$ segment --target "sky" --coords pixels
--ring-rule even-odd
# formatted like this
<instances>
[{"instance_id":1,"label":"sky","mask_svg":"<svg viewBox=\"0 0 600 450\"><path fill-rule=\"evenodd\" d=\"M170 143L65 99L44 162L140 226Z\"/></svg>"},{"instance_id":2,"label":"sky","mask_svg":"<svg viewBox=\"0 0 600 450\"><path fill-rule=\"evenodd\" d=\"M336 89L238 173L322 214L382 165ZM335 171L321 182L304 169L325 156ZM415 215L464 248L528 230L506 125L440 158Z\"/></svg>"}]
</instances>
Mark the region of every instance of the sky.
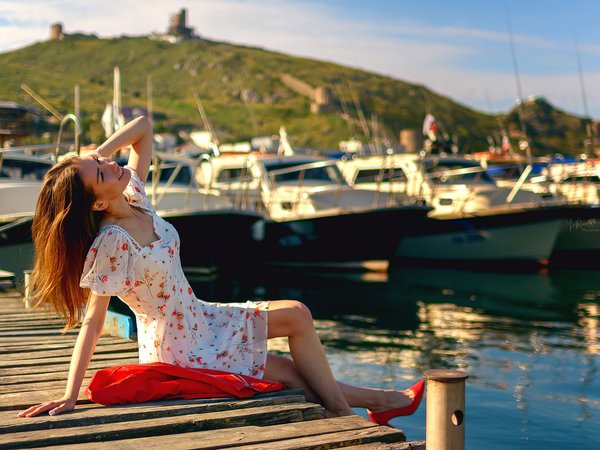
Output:
<instances>
[{"instance_id":1,"label":"sky","mask_svg":"<svg viewBox=\"0 0 600 450\"><path fill-rule=\"evenodd\" d=\"M105 37L146 34L166 31L170 15L185 7L188 11L188 26L193 27L197 34L208 39L260 47L289 54L334 62L390 76L401 80L424 85L463 104L485 112L505 112L513 106L519 96L515 73L519 74L522 97L542 96L559 108L581 116L585 115L586 107L591 116L600 119L600 1L594 0L314 0L106 0L99 1L48 0L0 0L0 53L14 50L48 38L50 24L62 21L66 33L83 32ZM514 67L509 38L509 27L514 37L514 49L518 71Z\"/></svg>"}]
</instances>

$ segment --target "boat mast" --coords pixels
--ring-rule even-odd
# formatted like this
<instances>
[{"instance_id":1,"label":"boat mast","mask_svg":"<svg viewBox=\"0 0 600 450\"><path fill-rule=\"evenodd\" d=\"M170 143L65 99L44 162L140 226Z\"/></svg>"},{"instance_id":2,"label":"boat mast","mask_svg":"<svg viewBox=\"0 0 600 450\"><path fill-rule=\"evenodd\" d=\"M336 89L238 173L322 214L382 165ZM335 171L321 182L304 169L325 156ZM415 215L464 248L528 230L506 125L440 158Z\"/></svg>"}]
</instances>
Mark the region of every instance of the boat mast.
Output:
<instances>
[{"instance_id":1,"label":"boat mast","mask_svg":"<svg viewBox=\"0 0 600 450\"><path fill-rule=\"evenodd\" d=\"M594 152L595 146L594 137L593 122L589 114L587 99L584 80L581 60L579 48L578 43L575 37L575 44L578 68L580 85L581 92L584 111L586 122L586 129L587 139L585 147L586 153L587 156L592 157L594 156Z\"/></svg>"},{"instance_id":2,"label":"boat mast","mask_svg":"<svg viewBox=\"0 0 600 450\"><path fill-rule=\"evenodd\" d=\"M218 148L219 142L214 129L206 114L205 110L199 96L198 92L196 88L193 89L193 94L199 113L201 116L205 129L210 132L211 138L211 142L213 154L216 157L220 156L220 152Z\"/></svg>"},{"instance_id":3,"label":"boat mast","mask_svg":"<svg viewBox=\"0 0 600 450\"><path fill-rule=\"evenodd\" d=\"M507 12L507 23L512 60L515 78L518 97L518 117L522 134L525 141L519 143L519 147L523 150L524 147L528 164L532 163L531 149L529 144L529 140L523 116L523 98L521 82L517 60L510 17Z\"/></svg>"},{"instance_id":4,"label":"boat mast","mask_svg":"<svg viewBox=\"0 0 600 450\"><path fill-rule=\"evenodd\" d=\"M153 123L153 94L152 75L148 73L147 78L147 102L148 118L151 123Z\"/></svg>"}]
</instances>

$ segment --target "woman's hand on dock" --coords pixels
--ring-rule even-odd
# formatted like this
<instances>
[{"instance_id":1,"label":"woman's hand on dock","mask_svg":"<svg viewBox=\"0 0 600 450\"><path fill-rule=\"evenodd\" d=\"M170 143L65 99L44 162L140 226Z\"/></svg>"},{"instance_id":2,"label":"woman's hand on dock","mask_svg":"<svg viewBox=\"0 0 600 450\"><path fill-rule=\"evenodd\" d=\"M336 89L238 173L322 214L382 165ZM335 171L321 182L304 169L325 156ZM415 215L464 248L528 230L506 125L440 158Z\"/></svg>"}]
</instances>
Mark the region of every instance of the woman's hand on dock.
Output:
<instances>
[{"instance_id":1,"label":"woman's hand on dock","mask_svg":"<svg viewBox=\"0 0 600 450\"><path fill-rule=\"evenodd\" d=\"M33 417L43 413L47 412L51 415L57 415L74 409L76 401L69 399L63 399L58 400L45 402L41 404L33 406L25 410L18 413L18 417Z\"/></svg>"}]
</instances>

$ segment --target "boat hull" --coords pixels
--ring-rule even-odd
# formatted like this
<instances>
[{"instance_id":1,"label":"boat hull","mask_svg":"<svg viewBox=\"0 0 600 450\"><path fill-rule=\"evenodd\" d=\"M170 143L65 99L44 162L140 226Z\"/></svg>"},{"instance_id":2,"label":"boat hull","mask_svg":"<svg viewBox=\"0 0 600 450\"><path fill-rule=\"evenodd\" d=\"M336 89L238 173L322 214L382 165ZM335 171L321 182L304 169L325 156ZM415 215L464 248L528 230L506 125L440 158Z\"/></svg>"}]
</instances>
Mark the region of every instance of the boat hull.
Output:
<instances>
[{"instance_id":1,"label":"boat hull","mask_svg":"<svg viewBox=\"0 0 600 450\"><path fill-rule=\"evenodd\" d=\"M32 217L28 216L7 221L0 221L0 247L22 244L23 243L31 242L32 238L31 233L31 227Z\"/></svg>"},{"instance_id":2,"label":"boat hull","mask_svg":"<svg viewBox=\"0 0 600 450\"><path fill-rule=\"evenodd\" d=\"M179 233L181 245L180 254L182 267L187 273L208 274L214 272L221 266L228 265L240 249L245 248L251 245L251 227L261 217L256 213L233 210L215 210L211 211L170 212L166 211L158 211L159 215L172 224Z\"/></svg>"},{"instance_id":3,"label":"boat hull","mask_svg":"<svg viewBox=\"0 0 600 450\"><path fill-rule=\"evenodd\" d=\"M596 268L600 267L600 205L584 205L571 209L564 219L551 256L551 265L558 267L592 267Z\"/></svg>"},{"instance_id":4,"label":"boat hull","mask_svg":"<svg viewBox=\"0 0 600 450\"><path fill-rule=\"evenodd\" d=\"M342 213L342 214L280 222L266 221L259 225L262 229L255 228L256 251L265 263L298 267L315 267L336 269L363 270L386 270L397 246L404 235L424 221L430 208L417 206L374 209Z\"/></svg>"},{"instance_id":5,"label":"boat hull","mask_svg":"<svg viewBox=\"0 0 600 450\"><path fill-rule=\"evenodd\" d=\"M493 214L443 219L431 219L411 236L406 237L399 245L396 255L399 260L440 262L444 263L455 262L467 265L488 264L502 265L507 264L522 266L547 264L563 221L554 208L540 208Z\"/></svg>"}]
</instances>

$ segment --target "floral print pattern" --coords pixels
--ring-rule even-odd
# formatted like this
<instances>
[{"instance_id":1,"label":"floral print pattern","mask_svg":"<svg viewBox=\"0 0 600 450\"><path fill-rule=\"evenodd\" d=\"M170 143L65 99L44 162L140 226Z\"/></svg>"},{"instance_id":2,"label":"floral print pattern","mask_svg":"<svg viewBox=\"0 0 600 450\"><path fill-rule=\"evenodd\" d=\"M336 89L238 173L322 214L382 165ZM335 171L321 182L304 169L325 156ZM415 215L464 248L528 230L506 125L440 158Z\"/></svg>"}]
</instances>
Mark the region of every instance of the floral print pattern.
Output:
<instances>
[{"instance_id":1,"label":"floral print pattern","mask_svg":"<svg viewBox=\"0 0 600 450\"><path fill-rule=\"evenodd\" d=\"M147 212L153 219L155 233L160 239L143 248L119 225L109 225L101 228L86 257L80 285L89 288L98 295L115 295L122 299L135 313L137 325L140 363L163 362L180 366L222 370L262 378L265 369L267 338L267 302L223 303L206 302L196 298L182 270L179 257L180 242L176 229L156 214L145 192L143 183L132 168L127 168L133 173L125 194L129 203Z\"/></svg>"}]
</instances>

